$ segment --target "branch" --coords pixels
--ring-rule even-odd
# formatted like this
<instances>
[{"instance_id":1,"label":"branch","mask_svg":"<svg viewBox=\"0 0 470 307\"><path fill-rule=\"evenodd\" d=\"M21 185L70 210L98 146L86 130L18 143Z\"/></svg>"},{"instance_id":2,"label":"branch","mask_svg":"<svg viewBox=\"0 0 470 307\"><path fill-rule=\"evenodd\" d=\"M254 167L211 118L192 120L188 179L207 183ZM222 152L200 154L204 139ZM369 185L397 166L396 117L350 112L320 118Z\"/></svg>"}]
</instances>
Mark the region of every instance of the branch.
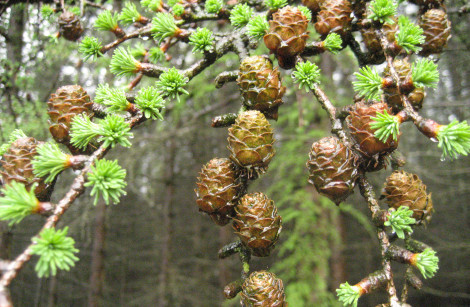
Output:
<instances>
[{"instance_id":1,"label":"branch","mask_svg":"<svg viewBox=\"0 0 470 307\"><path fill-rule=\"evenodd\" d=\"M102 145L90 156L84 164L85 166L74 180L65 196L57 203L53 214L49 217L39 233L45 229L54 227L63 215L76 199L84 192L86 177L91 168L96 160L103 158L109 150L107 146ZM25 250L12 261L8 265L0 280L0 292L4 291L10 284L24 265L29 261L32 255L32 243ZM145 121L145 118L140 114L131 118L128 123L130 124L131 128L136 126Z\"/></svg>"}]
</instances>

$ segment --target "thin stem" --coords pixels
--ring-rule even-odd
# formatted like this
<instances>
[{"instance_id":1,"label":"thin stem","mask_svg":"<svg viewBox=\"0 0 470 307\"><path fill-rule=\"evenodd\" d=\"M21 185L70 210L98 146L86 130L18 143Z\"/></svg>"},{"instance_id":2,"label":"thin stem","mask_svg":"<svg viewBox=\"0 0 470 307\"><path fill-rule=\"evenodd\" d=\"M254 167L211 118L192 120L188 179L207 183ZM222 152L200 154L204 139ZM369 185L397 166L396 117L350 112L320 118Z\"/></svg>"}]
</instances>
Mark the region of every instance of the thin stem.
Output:
<instances>
[{"instance_id":1,"label":"thin stem","mask_svg":"<svg viewBox=\"0 0 470 307\"><path fill-rule=\"evenodd\" d=\"M43 230L47 228L51 228L55 226L63 215L76 199L83 193L85 189L84 185L86 180L86 177L92 166L95 161L102 158L108 152L109 148L102 145L87 160L84 167L79 174L74 180L65 196L58 202L52 215L48 219L38 234ZM32 255L32 243L25 250L12 261L8 265L5 272L0 279L0 294L6 289L21 269L30 259ZM145 118L140 114L131 118L129 122L131 128L136 126L145 121Z\"/></svg>"}]
</instances>

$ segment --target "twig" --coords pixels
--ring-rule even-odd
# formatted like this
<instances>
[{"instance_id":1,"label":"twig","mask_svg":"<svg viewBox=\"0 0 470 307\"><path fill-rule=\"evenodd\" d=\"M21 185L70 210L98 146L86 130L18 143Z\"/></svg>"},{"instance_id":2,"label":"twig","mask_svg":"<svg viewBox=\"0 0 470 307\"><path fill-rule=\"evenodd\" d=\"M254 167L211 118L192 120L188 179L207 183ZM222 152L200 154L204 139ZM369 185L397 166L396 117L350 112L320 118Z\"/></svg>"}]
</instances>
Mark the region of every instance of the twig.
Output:
<instances>
[{"instance_id":1,"label":"twig","mask_svg":"<svg viewBox=\"0 0 470 307\"><path fill-rule=\"evenodd\" d=\"M84 192L85 188L84 184L85 184L87 174L90 170L95 160L100 159L108 152L109 148L102 145L93 153L85 163L85 166L74 180L65 196L57 203L54 213L47 220L41 230L54 227L62 216L75 200ZM11 282L17 275L25 263L29 261L32 255L32 248L33 244L30 244L25 250L12 261L8 265L7 269L0 279L0 292L4 291L8 287ZM146 119L140 114L130 119L129 123L131 128L137 126Z\"/></svg>"}]
</instances>

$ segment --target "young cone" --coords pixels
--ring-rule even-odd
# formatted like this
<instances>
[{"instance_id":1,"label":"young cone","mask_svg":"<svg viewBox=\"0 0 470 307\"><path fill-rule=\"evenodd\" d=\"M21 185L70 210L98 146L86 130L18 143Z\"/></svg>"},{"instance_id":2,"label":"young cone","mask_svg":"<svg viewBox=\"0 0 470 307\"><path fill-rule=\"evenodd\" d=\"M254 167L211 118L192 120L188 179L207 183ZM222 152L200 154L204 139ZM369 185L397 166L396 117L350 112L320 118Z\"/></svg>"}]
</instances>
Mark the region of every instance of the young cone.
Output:
<instances>
[{"instance_id":1,"label":"young cone","mask_svg":"<svg viewBox=\"0 0 470 307\"><path fill-rule=\"evenodd\" d=\"M320 10L320 3L323 1L319 0L302 0L302 4L308 8L309 8L313 15L319 12Z\"/></svg>"},{"instance_id":2,"label":"young cone","mask_svg":"<svg viewBox=\"0 0 470 307\"><path fill-rule=\"evenodd\" d=\"M61 36L70 41L76 41L80 38L84 31L79 18L74 14L68 11L64 11L59 17L58 21L59 25L59 32Z\"/></svg>"},{"instance_id":3,"label":"young cone","mask_svg":"<svg viewBox=\"0 0 470 307\"><path fill-rule=\"evenodd\" d=\"M383 63L385 59L382 46L375 32L375 28L371 27L372 28L364 28L360 30L364 43L370 54L374 57L375 61L374 63L378 64ZM389 43L389 44L393 45L393 53L396 54L400 52L402 48L395 43L395 35L398 30L398 23L394 17L395 23L392 24L386 23L382 25L382 29Z\"/></svg>"},{"instance_id":4,"label":"young cone","mask_svg":"<svg viewBox=\"0 0 470 307\"><path fill-rule=\"evenodd\" d=\"M332 32L334 32L344 37L348 31L351 26L352 17L351 19L352 8L351 3L347 0L324 0L320 5L321 10L318 14L317 21L315 24L315 29L320 35L325 36Z\"/></svg>"},{"instance_id":5,"label":"young cone","mask_svg":"<svg viewBox=\"0 0 470 307\"><path fill-rule=\"evenodd\" d=\"M265 257L269 255L277 241L282 228L282 222L281 218L277 213L277 209L272 201L263 193L258 192L256 193L246 194L241 198L237 207L235 207L236 214L233 220L233 227L244 245L251 249L253 255L260 257Z\"/></svg>"},{"instance_id":6,"label":"young cone","mask_svg":"<svg viewBox=\"0 0 470 307\"><path fill-rule=\"evenodd\" d=\"M69 85L60 87L53 95L52 93L48 103L48 113L50 117L50 126L49 130L53 137L58 143L62 143L69 147L70 151L75 154L80 152L79 150L70 144L70 129L73 118L77 115L84 113L89 117L92 118L94 114L91 108L93 103L84 89L78 85Z\"/></svg>"},{"instance_id":7,"label":"young cone","mask_svg":"<svg viewBox=\"0 0 470 307\"><path fill-rule=\"evenodd\" d=\"M246 168L251 172L260 173L264 173L275 153L275 150L273 146L274 142L273 130L263 114L256 110L252 110L239 114L234 124L228 130L229 134L228 139L229 144L228 148L231 154L230 159L240 166Z\"/></svg>"},{"instance_id":8,"label":"young cone","mask_svg":"<svg viewBox=\"0 0 470 307\"><path fill-rule=\"evenodd\" d=\"M242 96L243 103L247 109L258 110L262 112L267 118L276 119L278 116L277 111L279 106L283 103L282 98L286 89L281 82L280 74L277 68L273 69L272 63L267 56L251 56L243 60L240 66L237 82Z\"/></svg>"},{"instance_id":9,"label":"young cone","mask_svg":"<svg viewBox=\"0 0 470 307\"><path fill-rule=\"evenodd\" d=\"M3 155L3 159L0 161L4 170L0 172L2 178L3 184L7 185L13 181L19 182L24 184L27 190L30 190L33 184L37 183L37 186L34 191L37 197L41 201L47 201L50 193L51 185L46 184L43 178L36 177L33 172L33 167L32 162L37 153L37 147L42 143L31 137L23 137L25 138L20 138L13 142L7 152Z\"/></svg>"},{"instance_id":10,"label":"young cone","mask_svg":"<svg viewBox=\"0 0 470 307\"><path fill-rule=\"evenodd\" d=\"M255 271L245 280L242 286L241 299L242 306L263 307L287 307L287 304L285 296L283 282L272 273L265 271Z\"/></svg>"},{"instance_id":11,"label":"young cone","mask_svg":"<svg viewBox=\"0 0 470 307\"><path fill-rule=\"evenodd\" d=\"M405 206L414 212L413 217L419 222L429 222L433 211L433 206L431 197L431 193L427 194L426 187L422 182L417 175L405 172L406 171L394 171L386 180L382 193L382 198L384 198L390 207L397 209L402 206Z\"/></svg>"},{"instance_id":12,"label":"young cone","mask_svg":"<svg viewBox=\"0 0 470 307\"><path fill-rule=\"evenodd\" d=\"M450 31L451 24L447 17L447 14L443 10L439 9L430 9L425 13L421 16L420 20L419 25L423 30L423 34L425 37L425 43L421 45L422 49L420 54L424 56L441 53L443 49L446 45L451 36Z\"/></svg>"},{"instance_id":13,"label":"young cone","mask_svg":"<svg viewBox=\"0 0 470 307\"><path fill-rule=\"evenodd\" d=\"M395 113L400 111L403 107L403 102L400 96L396 87L390 88L384 88L384 94L386 103L390 106ZM393 61L393 65L400 79L400 82L405 82L411 79L411 65L407 60L403 59L396 59ZM422 107L423 100L425 96L425 92L423 88L414 88L410 93L406 93L409 101L412 105L415 110L421 109ZM390 67L387 66L384 71L384 77L391 77Z\"/></svg>"},{"instance_id":14,"label":"young cone","mask_svg":"<svg viewBox=\"0 0 470 307\"><path fill-rule=\"evenodd\" d=\"M199 174L197 185L195 190L197 198L196 202L202 212L207 212L217 224L222 226L227 224L230 220L234 213L233 209L240 194L241 190L241 184L239 178L239 173L233 162L226 158L216 158L211 160L204 166Z\"/></svg>"},{"instance_id":15,"label":"young cone","mask_svg":"<svg viewBox=\"0 0 470 307\"><path fill-rule=\"evenodd\" d=\"M396 149L398 145L399 135L396 142L391 134L384 143L374 136L374 131L370 126L371 122L373 122L372 117L376 116L377 112L383 113L385 109L391 115L391 111L385 103L376 103L369 105L362 102L357 102L350 114L346 120L348 126L352 137L359 146L361 153L368 158L371 158L376 155L384 155L389 153Z\"/></svg>"},{"instance_id":16,"label":"young cone","mask_svg":"<svg viewBox=\"0 0 470 307\"><path fill-rule=\"evenodd\" d=\"M286 6L273 14L273 19L269 21L270 28L268 32L264 37L264 42L267 47L272 52L276 54L279 64L279 66L285 69L292 69L295 65L295 58L298 54L302 53L306 45L306 41L308 37L308 30L307 32L308 21L305 15L296 7Z\"/></svg>"},{"instance_id":17,"label":"young cone","mask_svg":"<svg viewBox=\"0 0 470 307\"><path fill-rule=\"evenodd\" d=\"M357 165L357 158L353 152L336 137L326 137L314 143L313 142L307 163L307 167L310 173L309 182L314 185L318 192L326 196L338 205L350 195L353 191L358 174Z\"/></svg>"}]
</instances>

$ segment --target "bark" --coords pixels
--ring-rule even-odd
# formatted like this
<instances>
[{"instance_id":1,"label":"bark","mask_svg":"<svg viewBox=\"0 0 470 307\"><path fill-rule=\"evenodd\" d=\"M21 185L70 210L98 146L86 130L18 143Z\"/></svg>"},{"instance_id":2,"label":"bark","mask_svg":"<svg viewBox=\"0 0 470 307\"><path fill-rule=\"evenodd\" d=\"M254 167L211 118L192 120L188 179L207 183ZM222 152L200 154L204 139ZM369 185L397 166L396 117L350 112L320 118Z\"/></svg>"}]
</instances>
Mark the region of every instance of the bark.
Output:
<instances>
[{"instance_id":1,"label":"bark","mask_svg":"<svg viewBox=\"0 0 470 307\"><path fill-rule=\"evenodd\" d=\"M102 298L102 294L104 277L104 249L106 234L106 204L100 201L96 208L96 212L93 247L91 257L91 267L90 286L88 294L88 307L96 307L101 305L100 302Z\"/></svg>"},{"instance_id":2,"label":"bark","mask_svg":"<svg viewBox=\"0 0 470 307\"><path fill-rule=\"evenodd\" d=\"M171 205L174 195L174 185L173 180L175 173L174 167L175 163L176 145L174 139L170 139L167 153L166 153L164 177L165 183L165 187L162 217L163 219L163 241L161 245L161 259L158 278L159 282L158 289L159 296L158 297L158 307L164 307L168 306L168 293L170 289L169 280L170 263L171 253L171 239L172 235L171 222Z\"/></svg>"}]
</instances>

